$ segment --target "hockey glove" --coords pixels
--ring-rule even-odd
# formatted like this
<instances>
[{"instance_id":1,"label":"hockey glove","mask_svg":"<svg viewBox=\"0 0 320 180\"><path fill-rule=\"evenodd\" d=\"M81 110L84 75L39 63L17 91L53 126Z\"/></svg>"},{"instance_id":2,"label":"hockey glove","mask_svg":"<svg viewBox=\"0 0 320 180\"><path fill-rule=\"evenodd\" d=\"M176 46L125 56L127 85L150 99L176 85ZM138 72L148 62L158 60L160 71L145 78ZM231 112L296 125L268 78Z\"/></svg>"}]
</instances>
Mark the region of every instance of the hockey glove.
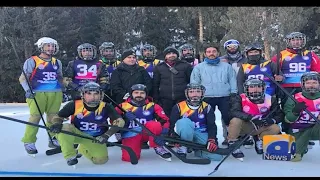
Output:
<instances>
[{"instance_id":1,"label":"hockey glove","mask_svg":"<svg viewBox=\"0 0 320 180\"><path fill-rule=\"evenodd\" d=\"M254 116L250 121L254 127L255 129L256 130L257 130L261 127L263 126L263 122L260 115L256 115L258 116Z\"/></svg>"},{"instance_id":2,"label":"hockey glove","mask_svg":"<svg viewBox=\"0 0 320 180\"><path fill-rule=\"evenodd\" d=\"M269 126L276 123L276 122L277 121L272 118L268 118L264 119L265 118L262 119L263 125L264 126Z\"/></svg>"},{"instance_id":3,"label":"hockey glove","mask_svg":"<svg viewBox=\"0 0 320 180\"><path fill-rule=\"evenodd\" d=\"M100 136L97 136L93 142L95 143L106 144L104 143L108 142L109 136L106 134L104 134Z\"/></svg>"},{"instance_id":4,"label":"hockey glove","mask_svg":"<svg viewBox=\"0 0 320 180\"><path fill-rule=\"evenodd\" d=\"M297 102L292 110L293 114L295 115L299 115L301 111L307 108L307 105L306 107L305 102L299 102L298 104Z\"/></svg>"},{"instance_id":5,"label":"hockey glove","mask_svg":"<svg viewBox=\"0 0 320 180\"><path fill-rule=\"evenodd\" d=\"M208 139L207 144L207 150L210 152L216 151L218 147L217 142L216 144L215 139Z\"/></svg>"},{"instance_id":6,"label":"hockey glove","mask_svg":"<svg viewBox=\"0 0 320 180\"><path fill-rule=\"evenodd\" d=\"M62 129L63 125L62 123L56 123L52 125L51 124L50 131L53 133L60 133Z\"/></svg>"},{"instance_id":7,"label":"hockey glove","mask_svg":"<svg viewBox=\"0 0 320 180\"><path fill-rule=\"evenodd\" d=\"M25 97L30 99L34 99L35 97L35 93L33 92L29 89L29 91L28 89L25 93Z\"/></svg>"}]
</instances>

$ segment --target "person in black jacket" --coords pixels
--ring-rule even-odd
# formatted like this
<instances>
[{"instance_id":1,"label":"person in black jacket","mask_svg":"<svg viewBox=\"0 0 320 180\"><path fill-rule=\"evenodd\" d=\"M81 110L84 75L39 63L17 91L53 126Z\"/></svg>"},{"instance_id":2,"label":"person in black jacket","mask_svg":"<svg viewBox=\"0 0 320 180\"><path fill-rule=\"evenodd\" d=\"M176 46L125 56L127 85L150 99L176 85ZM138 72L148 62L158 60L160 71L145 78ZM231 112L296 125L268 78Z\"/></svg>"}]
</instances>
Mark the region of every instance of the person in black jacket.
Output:
<instances>
[{"instance_id":1,"label":"person in black jacket","mask_svg":"<svg viewBox=\"0 0 320 180\"><path fill-rule=\"evenodd\" d=\"M156 103L160 104L167 116L170 116L171 112L173 106L181 101L185 100L186 98L184 91L186 89L187 85L190 81L190 77L192 70L192 66L188 63L184 61L181 61L177 58L179 57L179 53L177 49L169 45L164 51L164 57L165 61L162 62L155 66L153 73L154 74L153 79L153 98Z\"/></svg>"},{"instance_id":2,"label":"person in black jacket","mask_svg":"<svg viewBox=\"0 0 320 180\"><path fill-rule=\"evenodd\" d=\"M231 120L228 129L228 144L230 145L235 143L238 139L239 135L242 135L251 133L255 142L255 149L258 154L263 154L262 141L262 137L265 135L275 135L280 133L280 127L277 125L284 119L284 114L277 104L277 99L273 96L271 99L267 97L265 93L266 85L264 81L258 78L252 78L247 80L244 84L244 93L237 95L231 97L231 102L230 115ZM241 160L245 155L239 150L241 149L237 149L231 154L236 158ZM268 114L276 108L277 109L273 114Z\"/></svg>"},{"instance_id":3,"label":"person in black jacket","mask_svg":"<svg viewBox=\"0 0 320 180\"><path fill-rule=\"evenodd\" d=\"M131 86L135 84L142 84L146 86L148 90L148 92L151 92L152 86L152 80L147 71L142 67L137 64L136 53L132 50L125 50L122 54L121 58L122 62L113 72L111 78L110 83L111 89L113 93L113 97L117 103L121 103L130 96L129 95L129 94Z\"/></svg>"}]
</instances>

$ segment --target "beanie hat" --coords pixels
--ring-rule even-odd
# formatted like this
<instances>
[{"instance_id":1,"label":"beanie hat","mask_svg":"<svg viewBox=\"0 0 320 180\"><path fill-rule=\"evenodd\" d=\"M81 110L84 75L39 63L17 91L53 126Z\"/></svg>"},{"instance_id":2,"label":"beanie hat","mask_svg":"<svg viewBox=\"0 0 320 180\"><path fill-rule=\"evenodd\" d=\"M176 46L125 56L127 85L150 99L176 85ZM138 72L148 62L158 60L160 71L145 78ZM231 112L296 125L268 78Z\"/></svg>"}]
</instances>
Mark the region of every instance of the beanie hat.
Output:
<instances>
[{"instance_id":1,"label":"beanie hat","mask_svg":"<svg viewBox=\"0 0 320 180\"><path fill-rule=\"evenodd\" d=\"M177 49L174 47L170 46L166 48L165 49L163 53L165 57L168 53L174 52L173 53L177 54L178 58L179 57L179 53Z\"/></svg>"},{"instance_id":2,"label":"beanie hat","mask_svg":"<svg viewBox=\"0 0 320 180\"><path fill-rule=\"evenodd\" d=\"M127 57L131 55L132 55L136 56L135 52L133 50L129 49L127 50L126 50L122 53L121 58L121 60L123 60Z\"/></svg>"}]
</instances>

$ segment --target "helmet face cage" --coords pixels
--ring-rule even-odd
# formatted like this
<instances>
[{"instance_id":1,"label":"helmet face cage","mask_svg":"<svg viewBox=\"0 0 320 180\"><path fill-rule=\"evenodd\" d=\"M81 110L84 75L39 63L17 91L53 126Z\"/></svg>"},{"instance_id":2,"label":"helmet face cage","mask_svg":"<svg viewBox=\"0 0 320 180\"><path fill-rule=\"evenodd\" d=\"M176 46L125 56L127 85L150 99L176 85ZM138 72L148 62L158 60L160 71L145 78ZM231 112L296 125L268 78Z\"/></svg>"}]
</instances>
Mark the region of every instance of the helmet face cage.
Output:
<instances>
[{"instance_id":1,"label":"helmet face cage","mask_svg":"<svg viewBox=\"0 0 320 180\"><path fill-rule=\"evenodd\" d=\"M260 52L261 55L263 48L260 44L254 43L255 44L251 44L247 46L246 45L244 52L245 50L246 56L248 53L248 51L255 50L261 51Z\"/></svg>"},{"instance_id":2,"label":"helmet face cage","mask_svg":"<svg viewBox=\"0 0 320 180\"><path fill-rule=\"evenodd\" d=\"M113 43L111 42L103 42L105 43L101 43L103 44L99 47L100 55L108 59L112 59L116 58L116 51ZM109 51L110 52L111 50L112 54L104 55L103 54L104 50L105 51Z\"/></svg>"},{"instance_id":3,"label":"helmet face cage","mask_svg":"<svg viewBox=\"0 0 320 180\"><path fill-rule=\"evenodd\" d=\"M156 57L156 53L157 51L155 46L149 44L145 44L142 48L141 51L142 51L141 55L142 54L143 59L147 59L152 60ZM146 51L150 51L152 53L148 53L146 56L144 52Z\"/></svg>"},{"instance_id":4,"label":"helmet face cage","mask_svg":"<svg viewBox=\"0 0 320 180\"><path fill-rule=\"evenodd\" d=\"M320 91L320 75L316 72L306 72L308 73L304 73L301 77L301 82L300 80L301 87L304 92L312 93L316 93ZM314 80L318 82L318 86L306 87L306 82L309 80Z\"/></svg>"},{"instance_id":5,"label":"helmet face cage","mask_svg":"<svg viewBox=\"0 0 320 180\"><path fill-rule=\"evenodd\" d=\"M86 43L79 45L77 49L79 57L84 60L93 60L95 59L97 54L97 50L95 46L91 44L87 43ZM81 54L84 52L88 52L92 53L87 56L85 57Z\"/></svg>"},{"instance_id":6,"label":"helmet face cage","mask_svg":"<svg viewBox=\"0 0 320 180\"><path fill-rule=\"evenodd\" d=\"M104 95L102 90L99 84L98 84L94 82L90 82L86 84L82 87L81 88L81 96L84 103L90 107L94 107L98 106L103 99ZM86 93L90 93L88 92L98 92L100 96L100 98L99 99L95 99L91 101L90 102L86 100L85 95Z\"/></svg>"},{"instance_id":7,"label":"helmet face cage","mask_svg":"<svg viewBox=\"0 0 320 180\"><path fill-rule=\"evenodd\" d=\"M293 49L301 49L305 47L306 43L306 35L302 33L298 32L293 32L289 34L288 34L285 39L287 47ZM303 41L301 42L303 43L299 44L299 47L294 47L292 46L292 42L290 41L294 40L295 42L296 43L300 41Z\"/></svg>"},{"instance_id":8,"label":"helmet face cage","mask_svg":"<svg viewBox=\"0 0 320 180\"><path fill-rule=\"evenodd\" d=\"M194 47L190 44L185 44L181 46L180 46L178 50L179 50L180 57L183 59L194 59L195 57L195 51ZM189 50L189 52L185 54L182 52L185 50ZM191 54L190 52L191 50Z\"/></svg>"},{"instance_id":9,"label":"helmet face cage","mask_svg":"<svg viewBox=\"0 0 320 180\"><path fill-rule=\"evenodd\" d=\"M185 95L187 99L187 102L191 105L196 106L200 105L204 98L205 91L205 87L203 85L197 84L188 84L186 89L185 90ZM193 98L189 97L189 92L195 92L193 91L198 92L196 91L201 91L201 96L196 98Z\"/></svg>"},{"instance_id":10,"label":"helmet face cage","mask_svg":"<svg viewBox=\"0 0 320 180\"><path fill-rule=\"evenodd\" d=\"M265 82L262 80L257 78L253 78L248 80L244 83L244 92L248 98L252 101L264 100L265 96L265 92L266 86ZM260 92L251 92L250 93L249 88L262 88L262 91Z\"/></svg>"},{"instance_id":11,"label":"helmet face cage","mask_svg":"<svg viewBox=\"0 0 320 180\"><path fill-rule=\"evenodd\" d=\"M55 55L57 54L59 50L59 46L56 40L52 39L53 38L44 37L42 38L40 38L35 44L38 48L41 53L44 53L50 56ZM53 53L52 50L46 50L45 51L44 46L47 44L54 48L54 49Z\"/></svg>"}]
</instances>

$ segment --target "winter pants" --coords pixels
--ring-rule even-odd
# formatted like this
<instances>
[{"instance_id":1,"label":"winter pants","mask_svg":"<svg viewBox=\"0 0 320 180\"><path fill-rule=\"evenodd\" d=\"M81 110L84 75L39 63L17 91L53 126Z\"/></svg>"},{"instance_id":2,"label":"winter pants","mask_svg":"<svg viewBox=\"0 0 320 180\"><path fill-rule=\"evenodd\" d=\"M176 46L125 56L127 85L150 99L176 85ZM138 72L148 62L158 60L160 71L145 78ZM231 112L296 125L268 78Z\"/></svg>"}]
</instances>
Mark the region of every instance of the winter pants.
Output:
<instances>
[{"instance_id":1,"label":"winter pants","mask_svg":"<svg viewBox=\"0 0 320 180\"><path fill-rule=\"evenodd\" d=\"M176 132L180 137L181 139L195 142L201 144L206 145L208 138L208 133L196 131L194 123L188 118L182 118L177 121L175 125ZM209 159L213 161L220 161L223 157L222 155L211 153L205 151L199 150L195 150L195 156Z\"/></svg>"},{"instance_id":2,"label":"winter pants","mask_svg":"<svg viewBox=\"0 0 320 180\"><path fill-rule=\"evenodd\" d=\"M229 116L230 104L229 106L230 97L228 96L226 97L208 97L204 99L204 101L211 105L214 111L215 111L215 107L218 106L219 111L220 109L222 119L221 119L223 131L223 136L226 140L227 138L227 126L229 123Z\"/></svg>"},{"instance_id":3,"label":"winter pants","mask_svg":"<svg viewBox=\"0 0 320 180\"><path fill-rule=\"evenodd\" d=\"M46 120L46 125L48 126L52 125L47 121L51 122L53 116L57 114L60 108L62 101L62 92L36 92L35 94L35 98L37 102L40 109L42 116L45 112L47 117ZM41 117L39 113L38 107L37 107L34 99L31 99L27 98L26 101L28 105L30 112L30 117L28 122L32 123L39 124ZM39 128L27 124L24 136L22 139L22 142L27 143L35 143L37 139L37 137L36 136Z\"/></svg>"},{"instance_id":4,"label":"winter pants","mask_svg":"<svg viewBox=\"0 0 320 180\"><path fill-rule=\"evenodd\" d=\"M77 154L76 149L74 149L74 144L79 144L78 150L80 154L84 155L84 156L90 160L95 164L105 164L108 160L108 152L106 144L95 143L91 140L62 133L60 133L56 135L56 136L58 140L61 147L62 153L65 159L74 158ZM63 130L77 134L90 137L92 138L93 137L79 130L72 124L63 124L63 126L62 130Z\"/></svg>"},{"instance_id":5,"label":"winter pants","mask_svg":"<svg viewBox=\"0 0 320 180\"><path fill-rule=\"evenodd\" d=\"M260 128L256 131L257 130L253 131L254 130L254 126L249 122L244 121L238 118L235 118L231 119L228 129L228 140L236 141L240 135L245 135L251 133L252 131L254 132L250 135L259 135L261 139L265 135L276 135L280 133L280 128L277 124L273 124L269 126L264 126Z\"/></svg>"},{"instance_id":6,"label":"winter pants","mask_svg":"<svg viewBox=\"0 0 320 180\"><path fill-rule=\"evenodd\" d=\"M140 159L141 153L141 146L143 142L145 142L149 141L149 146L153 148L158 147L158 145L154 142L154 138L146 133L135 133L135 135L131 137L125 138L122 139L122 144L131 148L132 148L136 155L138 159ZM146 121L145 127L149 129L152 133L156 135L160 135L162 130L162 127L160 122L152 121L148 121L147 123ZM125 161L130 162L130 157L128 153L128 152L123 149L122 150L122 161ZM145 132L144 130L141 132Z\"/></svg>"},{"instance_id":7,"label":"winter pants","mask_svg":"<svg viewBox=\"0 0 320 180\"><path fill-rule=\"evenodd\" d=\"M313 127L307 128L303 131L302 131L295 133L289 133L295 137L296 145L296 153L299 154L304 154L304 153L308 147L308 144L310 140L320 140L320 126L319 124L315 124Z\"/></svg>"}]
</instances>

